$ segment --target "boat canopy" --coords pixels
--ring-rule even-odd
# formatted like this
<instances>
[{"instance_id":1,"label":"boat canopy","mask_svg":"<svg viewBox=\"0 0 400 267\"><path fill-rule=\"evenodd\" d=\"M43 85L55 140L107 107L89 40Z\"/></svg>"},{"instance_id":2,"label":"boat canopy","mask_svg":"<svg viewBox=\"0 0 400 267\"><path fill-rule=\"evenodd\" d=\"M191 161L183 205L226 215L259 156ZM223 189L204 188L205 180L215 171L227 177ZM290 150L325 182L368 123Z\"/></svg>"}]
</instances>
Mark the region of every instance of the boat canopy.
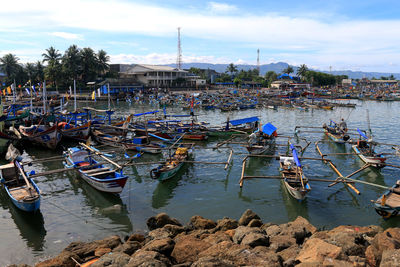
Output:
<instances>
[{"instance_id":1,"label":"boat canopy","mask_svg":"<svg viewBox=\"0 0 400 267\"><path fill-rule=\"evenodd\" d=\"M271 135L278 129L275 126L270 123L266 123L268 124L263 125L262 130L263 133L270 135Z\"/></svg>"},{"instance_id":2,"label":"boat canopy","mask_svg":"<svg viewBox=\"0 0 400 267\"><path fill-rule=\"evenodd\" d=\"M160 111L156 110L156 111L152 111L143 113L133 114L133 116L139 116L151 114L154 114Z\"/></svg>"},{"instance_id":3,"label":"boat canopy","mask_svg":"<svg viewBox=\"0 0 400 267\"><path fill-rule=\"evenodd\" d=\"M229 121L229 123L233 125L234 126L236 126L242 124L249 123L259 121L259 119L256 115L255 117L251 117L242 119L234 120Z\"/></svg>"},{"instance_id":4,"label":"boat canopy","mask_svg":"<svg viewBox=\"0 0 400 267\"><path fill-rule=\"evenodd\" d=\"M292 145L294 144L290 144L290 149L291 147L293 157L295 162L298 167L301 167L301 164L299 159L298 156L297 152L294 146Z\"/></svg>"},{"instance_id":5,"label":"boat canopy","mask_svg":"<svg viewBox=\"0 0 400 267\"><path fill-rule=\"evenodd\" d=\"M357 130L359 132L360 136L364 137L365 139L369 139L368 138L358 127Z\"/></svg>"}]
</instances>

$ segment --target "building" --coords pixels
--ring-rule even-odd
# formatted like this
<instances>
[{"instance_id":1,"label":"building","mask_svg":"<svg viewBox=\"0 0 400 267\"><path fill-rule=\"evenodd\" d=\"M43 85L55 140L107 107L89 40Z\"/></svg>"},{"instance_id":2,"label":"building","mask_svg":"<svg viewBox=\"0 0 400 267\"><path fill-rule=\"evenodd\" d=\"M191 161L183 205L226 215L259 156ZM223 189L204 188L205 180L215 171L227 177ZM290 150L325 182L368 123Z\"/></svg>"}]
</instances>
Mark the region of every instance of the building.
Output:
<instances>
[{"instance_id":1,"label":"building","mask_svg":"<svg viewBox=\"0 0 400 267\"><path fill-rule=\"evenodd\" d=\"M198 76L190 73L188 71L184 70L177 69L169 66L159 65L138 64L132 65L116 64L113 66L111 66L111 71L118 72L120 78L125 79L131 79L136 81L142 84L146 87L150 88L154 87L159 88L188 87L201 87L206 85L206 81Z\"/></svg>"}]
</instances>

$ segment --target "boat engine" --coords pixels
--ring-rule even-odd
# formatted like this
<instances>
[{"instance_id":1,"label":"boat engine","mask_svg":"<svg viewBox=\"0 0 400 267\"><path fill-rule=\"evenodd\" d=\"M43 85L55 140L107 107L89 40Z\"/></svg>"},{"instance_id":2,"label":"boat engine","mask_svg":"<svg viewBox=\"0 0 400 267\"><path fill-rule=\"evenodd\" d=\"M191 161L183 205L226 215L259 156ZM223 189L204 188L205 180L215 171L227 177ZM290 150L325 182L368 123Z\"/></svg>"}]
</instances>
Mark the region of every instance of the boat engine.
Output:
<instances>
[{"instance_id":1,"label":"boat engine","mask_svg":"<svg viewBox=\"0 0 400 267\"><path fill-rule=\"evenodd\" d=\"M350 136L346 134L346 135L343 136L343 139L345 142L349 140L350 138Z\"/></svg>"}]
</instances>

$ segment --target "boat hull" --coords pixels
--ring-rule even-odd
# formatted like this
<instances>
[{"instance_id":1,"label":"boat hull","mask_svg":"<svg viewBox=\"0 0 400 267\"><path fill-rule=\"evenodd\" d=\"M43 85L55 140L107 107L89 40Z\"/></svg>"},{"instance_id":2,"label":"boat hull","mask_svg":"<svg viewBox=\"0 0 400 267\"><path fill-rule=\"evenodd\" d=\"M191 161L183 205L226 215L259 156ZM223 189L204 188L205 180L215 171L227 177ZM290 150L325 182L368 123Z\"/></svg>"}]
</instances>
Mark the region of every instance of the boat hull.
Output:
<instances>
[{"instance_id":1,"label":"boat hull","mask_svg":"<svg viewBox=\"0 0 400 267\"><path fill-rule=\"evenodd\" d=\"M372 157L363 155L359 149L358 150L357 145L353 145L352 147L353 151L357 154L362 161L369 164L374 167L379 168L386 166L384 165L386 158L380 157Z\"/></svg>"},{"instance_id":2,"label":"boat hull","mask_svg":"<svg viewBox=\"0 0 400 267\"><path fill-rule=\"evenodd\" d=\"M7 193L12 203L19 209L26 212L35 212L40 209L41 198L39 189L32 179L28 178L29 181L38 195L40 197L30 200L20 200L16 199L10 191L10 190L5 184L4 186Z\"/></svg>"},{"instance_id":3,"label":"boat hull","mask_svg":"<svg viewBox=\"0 0 400 267\"><path fill-rule=\"evenodd\" d=\"M114 193L116 194L121 193L126 183L128 177L127 176L123 176L115 178L108 179L108 178L104 179L100 179L87 175L80 170L79 171L80 177L90 185L96 189L103 192L110 193Z\"/></svg>"}]
</instances>

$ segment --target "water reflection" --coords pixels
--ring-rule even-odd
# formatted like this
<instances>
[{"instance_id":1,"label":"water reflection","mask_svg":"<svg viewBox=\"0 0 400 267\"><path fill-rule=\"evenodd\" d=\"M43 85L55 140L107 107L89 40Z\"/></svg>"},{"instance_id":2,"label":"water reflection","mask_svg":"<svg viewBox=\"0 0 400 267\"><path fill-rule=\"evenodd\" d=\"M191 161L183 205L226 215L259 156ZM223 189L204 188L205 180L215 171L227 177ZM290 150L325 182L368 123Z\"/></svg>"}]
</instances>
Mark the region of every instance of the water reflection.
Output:
<instances>
[{"instance_id":1,"label":"water reflection","mask_svg":"<svg viewBox=\"0 0 400 267\"><path fill-rule=\"evenodd\" d=\"M295 220L298 216L301 216L309 220L308 207L307 201L308 202L307 196L303 201L299 201L293 198L289 193L285 187L283 180L282 179L280 188L279 189L282 195L282 199L284 204L286 208L286 211L288 215L288 220L291 221Z\"/></svg>"},{"instance_id":2,"label":"water reflection","mask_svg":"<svg viewBox=\"0 0 400 267\"><path fill-rule=\"evenodd\" d=\"M0 195L0 202L2 207L9 210L12 218L20 233L21 238L26 241L28 247L32 248L33 251L42 251L45 241L46 231L44 225L44 221L43 216L40 210L34 213L30 213L24 212L20 210L14 206L6 193L2 188Z\"/></svg>"}]
</instances>

